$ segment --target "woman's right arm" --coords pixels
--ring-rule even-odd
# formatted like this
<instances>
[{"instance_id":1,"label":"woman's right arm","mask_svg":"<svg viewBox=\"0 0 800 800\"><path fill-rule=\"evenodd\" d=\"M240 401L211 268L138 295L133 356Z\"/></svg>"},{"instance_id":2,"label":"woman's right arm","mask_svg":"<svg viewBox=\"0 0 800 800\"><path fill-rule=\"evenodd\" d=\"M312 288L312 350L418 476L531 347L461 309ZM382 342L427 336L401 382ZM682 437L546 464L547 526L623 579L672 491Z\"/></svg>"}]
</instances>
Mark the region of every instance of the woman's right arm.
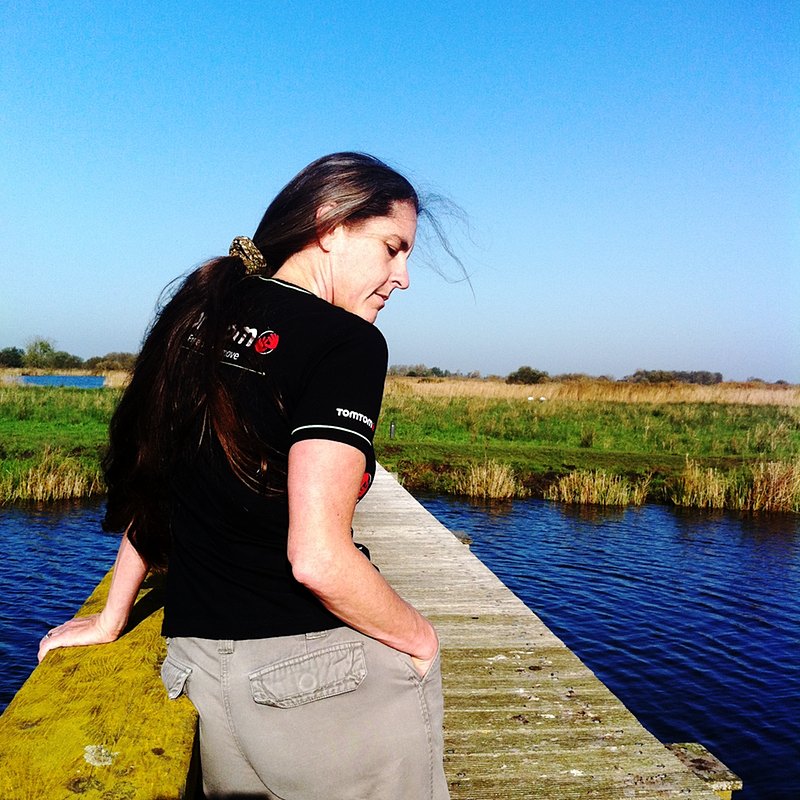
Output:
<instances>
[{"instance_id":1,"label":"woman's right arm","mask_svg":"<svg viewBox=\"0 0 800 800\"><path fill-rule=\"evenodd\" d=\"M288 554L295 578L315 594L326 608L347 624L363 633L411 656L420 674L424 674L438 651L438 638L432 625L410 604L400 597L353 543L351 529L353 514L365 464L364 455L354 447L330 440L305 440L294 444L289 451L288 491L290 516Z\"/></svg>"},{"instance_id":2,"label":"woman's right arm","mask_svg":"<svg viewBox=\"0 0 800 800\"><path fill-rule=\"evenodd\" d=\"M50 630L40 642L38 657L40 662L49 650L62 647L107 643L116 640L124 629L141 585L148 571L148 566L131 543L126 533L122 538L115 563L110 587L105 607L100 613L88 616L76 617Z\"/></svg>"}]
</instances>

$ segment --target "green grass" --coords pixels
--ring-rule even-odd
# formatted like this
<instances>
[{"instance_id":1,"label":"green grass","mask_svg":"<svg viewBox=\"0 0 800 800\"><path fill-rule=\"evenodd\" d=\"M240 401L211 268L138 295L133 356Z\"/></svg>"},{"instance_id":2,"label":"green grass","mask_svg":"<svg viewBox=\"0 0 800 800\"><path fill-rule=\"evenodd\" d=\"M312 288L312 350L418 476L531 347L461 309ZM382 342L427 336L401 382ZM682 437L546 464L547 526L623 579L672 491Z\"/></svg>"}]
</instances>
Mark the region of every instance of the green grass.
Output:
<instances>
[{"instance_id":1,"label":"green grass","mask_svg":"<svg viewBox=\"0 0 800 800\"><path fill-rule=\"evenodd\" d=\"M99 463L107 444L109 420L119 396L119 391L104 389L90 390L65 387L0 386L0 505L27 500L42 501L91 496L103 492Z\"/></svg>"},{"instance_id":2,"label":"green grass","mask_svg":"<svg viewBox=\"0 0 800 800\"><path fill-rule=\"evenodd\" d=\"M764 463L796 462L800 448L800 409L790 406L701 403L635 403L557 400L546 402L485 397L443 397L415 395L401 388L388 391L375 441L378 458L388 468L398 473L407 487L415 491L456 492L456 475L489 458L508 466L534 496L542 496L558 480L573 473L597 475L599 480L615 474L638 484L647 480L647 500L673 502L687 466L687 458L718 475L736 475L739 486L755 479ZM396 430L393 440L389 435L390 422ZM735 507L733 498L726 507Z\"/></svg>"},{"instance_id":3,"label":"green grass","mask_svg":"<svg viewBox=\"0 0 800 800\"><path fill-rule=\"evenodd\" d=\"M397 440L418 442L487 444L514 443L534 447L549 447L638 454L692 454L715 457L736 456L747 458L793 458L800 450L800 411L795 407L704 404L640 404L601 402L553 401L546 403L502 399L415 397L389 394L385 401L377 441L388 442L388 424L395 421Z\"/></svg>"}]
</instances>

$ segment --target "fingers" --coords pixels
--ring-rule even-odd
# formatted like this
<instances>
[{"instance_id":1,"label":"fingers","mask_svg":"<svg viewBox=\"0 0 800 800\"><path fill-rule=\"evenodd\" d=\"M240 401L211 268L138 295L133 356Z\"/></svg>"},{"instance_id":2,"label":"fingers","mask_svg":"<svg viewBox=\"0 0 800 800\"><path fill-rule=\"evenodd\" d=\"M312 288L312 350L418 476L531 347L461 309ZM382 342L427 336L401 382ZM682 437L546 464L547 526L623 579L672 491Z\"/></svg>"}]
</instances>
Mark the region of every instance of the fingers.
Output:
<instances>
[{"instance_id":1,"label":"fingers","mask_svg":"<svg viewBox=\"0 0 800 800\"><path fill-rule=\"evenodd\" d=\"M39 644L38 657L39 663L49 651L58 648L92 643L93 637L91 631L95 624L94 616L76 618L50 629L42 638Z\"/></svg>"},{"instance_id":2,"label":"fingers","mask_svg":"<svg viewBox=\"0 0 800 800\"><path fill-rule=\"evenodd\" d=\"M53 636L53 631L51 630L46 633L40 641L37 657L40 663L48 651L54 647Z\"/></svg>"},{"instance_id":3,"label":"fingers","mask_svg":"<svg viewBox=\"0 0 800 800\"><path fill-rule=\"evenodd\" d=\"M424 678L434 661L435 657L428 659L421 659L411 656L412 663L420 678Z\"/></svg>"}]
</instances>

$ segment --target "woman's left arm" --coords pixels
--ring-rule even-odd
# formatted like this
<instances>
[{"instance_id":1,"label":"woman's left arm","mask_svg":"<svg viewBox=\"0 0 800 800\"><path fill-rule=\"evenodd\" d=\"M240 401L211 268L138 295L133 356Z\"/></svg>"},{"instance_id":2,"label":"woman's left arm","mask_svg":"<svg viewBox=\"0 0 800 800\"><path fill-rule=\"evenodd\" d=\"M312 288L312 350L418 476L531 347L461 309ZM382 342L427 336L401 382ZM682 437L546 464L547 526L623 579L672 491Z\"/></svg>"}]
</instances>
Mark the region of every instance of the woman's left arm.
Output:
<instances>
[{"instance_id":1,"label":"woman's left arm","mask_svg":"<svg viewBox=\"0 0 800 800\"><path fill-rule=\"evenodd\" d=\"M365 457L357 448L335 441L311 439L294 443L289 452L288 484L290 521L288 544L288 555L295 578L313 592L330 611L350 626L414 658L420 672L424 672L428 661L434 657L438 648L438 639L432 624L397 594L370 562L352 543L351 525L357 497L365 466Z\"/></svg>"},{"instance_id":2,"label":"woman's left arm","mask_svg":"<svg viewBox=\"0 0 800 800\"><path fill-rule=\"evenodd\" d=\"M106 604L100 613L88 616L76 617L52 629L41 639L37 659L41 662L47 652L54 648L107 643L116 640L124 629L140 587L148 571L148 565L131 543L126 532L122 538L115 563L110 587Z\"/></svg>"}]
</instances>

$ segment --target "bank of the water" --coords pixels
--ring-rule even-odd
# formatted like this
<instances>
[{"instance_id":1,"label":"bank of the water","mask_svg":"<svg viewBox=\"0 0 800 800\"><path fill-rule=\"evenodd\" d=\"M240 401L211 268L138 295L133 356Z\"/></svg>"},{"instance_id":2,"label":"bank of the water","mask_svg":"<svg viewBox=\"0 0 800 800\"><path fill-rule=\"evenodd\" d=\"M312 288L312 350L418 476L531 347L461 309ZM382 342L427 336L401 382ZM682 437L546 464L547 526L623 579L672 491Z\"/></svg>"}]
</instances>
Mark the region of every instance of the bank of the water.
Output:
<instances>
[{"instance_id":1,"label":"bank of the water","mask_svg":"<svg viewBox=\"0 0 800 800\"><path fill-rule=\"evenodd\" d=\"M376 440L376 453L379 461L389 470L395 472L409 491L424 494L453 494L454 476L472 464L490 460L509 465L532 497L542 498L546 488L558 477L577 470L602 470L625 476L635 480L650 476L651 482L648 500L661 503L668 495L668 486L680 476L686 464L686 454L606 452L588 449L550 446L535 446L526 441L469 443L386 440L384 435ZM727 472L742 467L742 457L726 456L697 456L699 463L706 467Z\"/></svg>"},{"instance_id":2,"label":"bank of the water","mask_svg":"<svg viewBox=\"0 0 800 800\"><path fill-rule=\"evenodd\" d=\"M18 503L81 499L101 495L104 490L100 473L100 462L107 447L108 424L119 395L117 390L76 386L0 385L0 506Z\"/></svg>"},{"instance_id":3,"label":"bank of the water","mask_svg":"<svg viewBox=\"0 0 800 800\"><path fill-rule=\"evenodd\" d=\"M536 500L514 501L503 505L481 506L450 498L422 497L422 503L446 525L470 536L472 550L567 644L661 741L700 741L745 781L740 800L796 800L800 795L800 762L797 758L800 724L800 522L798 516L707 513L656 506L615 510L564 506Z\"/></svg>"},{"instance_id":4,"label":"bank of the water","mask_svg":"<svg viewBox=\"0 0 800 800\"><path fill-rule=\"evenodd\" d=\"M397 475L407 489L415 493L459 496L465 483L464 476L491 466L502 467L514 483L514 489L501 496L557 499L577 504L618 505L649 503L685 507L764 511L800 512L800 458L778 461L724 457L699 457L619 453L604 453L558 448L535 448L523 443L504 445L489 444L479 447L475 445L378 442L376 449L379 461ZM483 491L479 483L475 496L498 497ZM621 491L608 491L609 487L621 487Z\"/></svg>"},{"instance_id":5,"label":"bank of the water","mask_svg":"<svg viewBox=\"0 0 800 800\"><path fill-rule=\"evenodd\" d=\"M491 459L510 467L527 493L541 498L548 486L562 476L579 471L601 471L633 481L647 481L647 499L651 502L671 502L678 492L689 459L713 484L741 472L744 482L763 463L797 464L794 474L800 487L800 412L793 406L698 404L644 404L552 401L541 405L520 400L457 398L415 398L412 404L390 392L376 434L377 458L413 491L452 494L462 473L472 465ZM99 463L106 446L108 423L121 393L116 389L0 385L0 504L49 497L41 486L56 485L53 497L81 497L98 492ZM686 504L702 506L705 499L687 495ZM70 477L67 481L51 474L53 464ZM75 381L87 380L92 376L74 376Z\"/></svg>"}]
</instances>

